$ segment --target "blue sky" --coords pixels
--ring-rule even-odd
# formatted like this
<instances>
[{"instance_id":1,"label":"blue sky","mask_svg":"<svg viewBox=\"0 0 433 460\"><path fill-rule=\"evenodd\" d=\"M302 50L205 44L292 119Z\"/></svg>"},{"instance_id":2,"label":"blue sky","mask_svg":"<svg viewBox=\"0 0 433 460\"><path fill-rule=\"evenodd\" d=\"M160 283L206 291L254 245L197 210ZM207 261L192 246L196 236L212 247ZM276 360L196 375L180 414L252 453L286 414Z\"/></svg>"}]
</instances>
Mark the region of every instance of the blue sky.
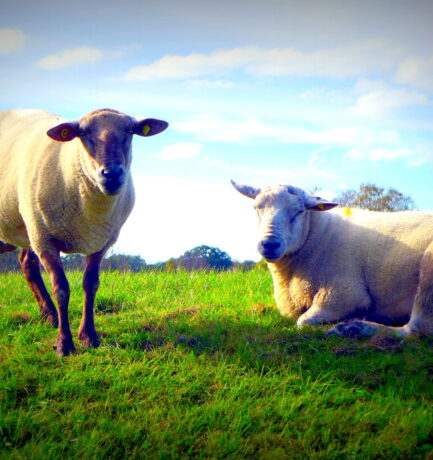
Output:
<instances>
[{"instance_id":1,"label":"blue sky","mask_svg":"<svg viewBox=\"0 0 433 460\"><path fill-rule=\"evenodd\" d=\"M358 187L361 182L372 182L384 187L394 187L412 197L419 209L433 210L433 27L433 1L324 1L255 0L147 1L129 0L104 2L75 0L72 4L49 1L19 1L2 3L0 21L0 108L43 108L74 120L92 109L110 107L138 117L152 117L167 120L171 127L158 137L134 139L133 177L137 192L136 206L113 250L142 256L148 263L167 259L200 244L220 247L237 260L260 259L255 249L255 216L250 202L230 187L230 179L258 187L276 183L294 184L308 190L319 187L321 196L332 198L342 190Z\"/></svg>"}]
</instances>

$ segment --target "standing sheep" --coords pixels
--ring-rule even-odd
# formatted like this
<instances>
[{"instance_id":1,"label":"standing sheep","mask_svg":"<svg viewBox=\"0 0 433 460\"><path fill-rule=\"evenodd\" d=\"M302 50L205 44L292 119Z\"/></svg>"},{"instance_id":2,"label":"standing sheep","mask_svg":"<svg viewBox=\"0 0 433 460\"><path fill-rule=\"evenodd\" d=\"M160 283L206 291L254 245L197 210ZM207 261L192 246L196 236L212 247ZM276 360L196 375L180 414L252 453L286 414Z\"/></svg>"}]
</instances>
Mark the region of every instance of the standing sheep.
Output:
<instances>
[{"instance_id":1,"label":"standing sheep","mask_svg":"<svg viewBox=\"0 0 433 460\"><path fill-rule=\"evenodd\" d=\"M417 212L380 213L347 208L326 212L338 205L311 195L296 187L280 185L266 188L262 190L232 182L239 192L253 199L259 217L260 239L257 248L267 262L273 278L275 299L282 315L297 319L297 326L332 323L353 318L364 319L340 324L329 332L340 335L372 335L381 330L390 330L402 336L433 334L433 214Z\"/></svg>"},{"instance_id":2,"label":"standing sheep","mask_svg":"<svg viewBox=\"0 0 433 460\"><path fill-rule=\"evenodd\" d=\"M56 345L57 355L64 356L75 351L68 319L69 287L61 261L60 252L86 254L86 266L83 279L84 297L83 314L78 337L85 346L98 347L99 341L94 325L93 310L95 294L98 288L100 264L106 251L115 241L134 204L134 190L130 172L131 156L131 143L133 134L146 137L160 133L169 126L166 122L153 119L137 120L115 110L103 109L91 112L77 121L68 122L53 114L39 110L12 110L0 112L0 253L12 250L17 246L22 248L19 259L27 281L39 305L41 314L59 329ZM39 259L49 275L58 309L58 314L41 277Z\"/></svg>"}]
</instances>

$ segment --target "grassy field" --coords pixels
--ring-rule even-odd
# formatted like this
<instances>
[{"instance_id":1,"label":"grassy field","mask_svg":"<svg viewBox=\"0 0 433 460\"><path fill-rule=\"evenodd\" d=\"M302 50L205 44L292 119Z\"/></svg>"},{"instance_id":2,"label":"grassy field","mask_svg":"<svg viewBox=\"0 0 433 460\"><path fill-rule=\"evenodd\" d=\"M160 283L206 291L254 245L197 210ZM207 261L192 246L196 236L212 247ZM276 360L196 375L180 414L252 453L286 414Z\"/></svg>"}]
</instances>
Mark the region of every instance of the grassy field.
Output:
<instances>
[{"instance_id":1,"label":"grassy field","mask_svg":"<svg viewBox=\"0 0 433 460\"><path fill-rule=\"evenodd\" d=\"M385 337L356 341L326 336L323 330L297 330L292 322L280 317L274 306L270 275L265 271L256 270L246 273L153 273L131 274L103 273L97 300L96 324L103 341L99 350L86 350L79 347L76 356L57 358L52 348L57 331L39 319L38 309L21 275L0 275L0 459L112 458L179 459L185 458L272 459L299 458L336 459L382 459L433 458L433 370L432 339L404 341ZM81 314L81 273L69 273L72 293L70 311L72 326L76 334Z\"/></svg>"}]
</instances>

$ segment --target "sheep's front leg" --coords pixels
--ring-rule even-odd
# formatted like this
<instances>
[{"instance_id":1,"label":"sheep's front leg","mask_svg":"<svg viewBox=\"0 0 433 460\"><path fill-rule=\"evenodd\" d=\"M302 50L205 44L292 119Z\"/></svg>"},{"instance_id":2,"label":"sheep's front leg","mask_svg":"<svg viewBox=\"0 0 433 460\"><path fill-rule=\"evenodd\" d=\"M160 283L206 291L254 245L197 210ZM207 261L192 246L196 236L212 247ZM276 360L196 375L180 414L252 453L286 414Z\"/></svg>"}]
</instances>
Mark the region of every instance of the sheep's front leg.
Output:
<instances>
[{"instance_id":1,"label":"sheep's front leg","mask_svg":"<svg viewBox=\"0 0 433 460\"><path fill-rule=\"evenodd\" d=\"M83 313L78 335L80 340L84 346L97 348L100 343L94 324L94 299L99 286L99 277L100 267L105 250L92 254L86 257L86 267L83 279L84 299Z\"/></svg>"},{"instance_id":2,"label":"sheep's front leg","mask_svg":"<svg viewBox=\"0 0 433 460\"><path fill-rule=\"evenodd\" d=\"M59 252L54 250L52 251L45 251L40 254L40 259L50 277L54 295L57 303L59 315L59 330L56 345L56 351L58 356L66 356L76 351L73 343L68 316L68 307L70 294L69 285L64 271Z\"/></svg>"},{"instance_id":3,"label":"sheep's front leg","mask_svg":"<svg viewBox=\"0 0 433 460\"><path fill-rule=\"evenodd\" d=\"M320 325L327 324L340 321L342 317L341 313L331 308L325 308L321 305L314 305L298 318L297 323L297 328L302 327L306 325Z\"/></svg>"},{"instance_id":4,"label":"sheep's front leg","mask_svg":"<svg viewBox=\"0 0 433 460\"><path fill-rule=\"evenodd\" d=\"M48 320L54 327L58 327L58 314L49 294L46 288L40 272L40 264L37 256L32 250L23 249L19 255L19 261L26 280L38 303L42 317Z\"/></svg>"},{"instance_id":5,"label":"sheep's front leg","mask_svg":"<svg viewBox=\"0 0 433 460\"><path fill-rule=\"evenodd\" d=\"M367 292L363 289L362 285L358 286L340 282L336 287L321 288L315 296L313 301L313 305L302 315L297 319L297 326L301 327L305 325L319 325L339 322L347 318L361 315L369 310L371 304L371 300Z\"/></svg>"}]
</instances>

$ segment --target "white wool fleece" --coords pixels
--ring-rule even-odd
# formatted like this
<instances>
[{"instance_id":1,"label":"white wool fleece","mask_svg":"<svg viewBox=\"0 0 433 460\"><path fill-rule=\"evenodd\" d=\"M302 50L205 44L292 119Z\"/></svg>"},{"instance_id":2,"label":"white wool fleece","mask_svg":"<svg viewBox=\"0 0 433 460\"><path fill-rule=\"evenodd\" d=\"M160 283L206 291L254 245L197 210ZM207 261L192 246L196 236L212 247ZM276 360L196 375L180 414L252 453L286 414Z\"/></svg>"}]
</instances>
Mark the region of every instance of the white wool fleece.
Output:
<instances>
[{"instance_id":1,"label":"white wool fleece","mask_svg":"<svg viewBox=\"0 0 433 460\"><path fill-rule=\"evenodd\" d=\"M131 177L129 172L122 190L118 195L107 197L98 193L97 187L86 175L82 167L84 155L88 155L79 138L63 143L51 140L46 134L47 130L64 121L56 115L40 110L8 110L0 113L0 240L41 253L52 245L52 241L62 241L61 251L66 252L78 252L88 255L114 243L118 236L121 227L131 211L134 203L134 191Z\"/></svg>"}]
</instances>

